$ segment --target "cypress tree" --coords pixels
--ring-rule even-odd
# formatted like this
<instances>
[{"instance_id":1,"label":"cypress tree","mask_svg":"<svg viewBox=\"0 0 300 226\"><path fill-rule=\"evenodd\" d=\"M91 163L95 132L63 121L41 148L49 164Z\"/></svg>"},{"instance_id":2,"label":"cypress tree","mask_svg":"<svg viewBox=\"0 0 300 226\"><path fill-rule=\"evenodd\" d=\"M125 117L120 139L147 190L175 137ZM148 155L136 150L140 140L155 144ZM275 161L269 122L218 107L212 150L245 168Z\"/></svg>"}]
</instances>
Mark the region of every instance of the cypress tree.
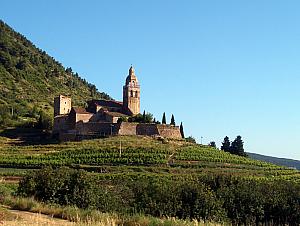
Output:
<instances>
[{"instance_id":1,"label":"cypress tree","mask_svg":"<svg viewBox=\"0 0 300 226\"><path fill-rule=\"evenodd\" d=\"M166 124L166 117L165 112L163 113L162 124Z\"/></svg>"},{"instance_id":2,"label":"cypress tree","mask_svg":"<svg viewBox=\"0 0 300 226\"><path fill-rule=\"evenodd\" d=\"M227 135L224 139L223 144L222 142L221 150L225 151L226 152L231 152L231 144L228 136Z\"/></svg>"},{"instance_id":3,"label":"cypress tree","mask_svg":"<svg viewBox=\"0 0 300 226\"><path fill-rule=\"evenodd\" d=\"M175 123L175 119L173 114L172 113L170 125L175 125L173 126L177 125Z\"/></svg>"},{"instance_id":4,"label":"cypress tree","mask_svg":"<svg viewBox=\"0 0 300 226\"><path fill-rule=\"evenodd\" d=\"M144 109L143 116L143 123L147 122L146 121L146 114Z\"/></svg>"},{"instance_id":5,"label":"cypress tree","mask_svg":"<svg viewBox=\"0 0 300 226\"><path fill-rule=\"evenodd\" d=\"M182 138L185 138L184 133L183 125L181 121L180 127L180 131Z\"/></svg>"}]
</instances>

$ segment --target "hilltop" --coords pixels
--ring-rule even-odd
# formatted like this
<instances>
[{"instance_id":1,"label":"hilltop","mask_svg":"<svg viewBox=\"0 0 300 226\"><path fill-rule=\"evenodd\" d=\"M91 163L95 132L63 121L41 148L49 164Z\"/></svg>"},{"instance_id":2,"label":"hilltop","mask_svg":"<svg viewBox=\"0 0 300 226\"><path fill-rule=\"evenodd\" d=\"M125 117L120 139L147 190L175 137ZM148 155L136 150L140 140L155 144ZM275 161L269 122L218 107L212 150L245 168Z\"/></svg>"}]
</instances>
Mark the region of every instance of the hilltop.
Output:
<instances>
[{"instance_id":1,"label":"hilltop","mask_svg":"<svg viewBox=\"0 0 300 226\"><path fill-rule=\"evenodd\" d=\"M44 51L36 47L34 44L21 34L17 32L0 20L0 110L1 114L0 121L0 126L9 126L17 123L22 123L38 119L37 113L41 110L49 115L53 116L53 98L60 94L72 96L73 104L79 106L84 105L85 101L92 98L101 99L111 99L109 95L98 91L95 85L89 83L78 75L78 73L73 72L71 68L66 68L60 63Z\"/></svg>"}]
</instances>

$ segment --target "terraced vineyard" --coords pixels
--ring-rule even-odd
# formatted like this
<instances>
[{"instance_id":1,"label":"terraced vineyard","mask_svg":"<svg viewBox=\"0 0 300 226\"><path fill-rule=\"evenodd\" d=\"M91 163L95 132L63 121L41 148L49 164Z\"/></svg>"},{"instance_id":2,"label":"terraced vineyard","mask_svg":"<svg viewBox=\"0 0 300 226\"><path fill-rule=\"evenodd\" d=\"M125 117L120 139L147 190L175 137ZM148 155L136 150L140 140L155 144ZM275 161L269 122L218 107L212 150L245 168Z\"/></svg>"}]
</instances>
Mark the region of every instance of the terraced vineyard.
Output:
<instances>
[{"instance_id":1,"label":"terraced vineyard","mask_svg":"<svg viewBox=\"0 0 300 226\"><path fill-rule=\"evenodd\" d=\"M279 178L298 180L300 177L299 171L248 158L232 155L211 147L189 143L183 141L165 140L155 139L147 137L113 137L105 139L89 140L78 142L72 142L60 144L34 145L27 145L13 144L14 140L1 138L0 157L0 175L5 176L22 176L27 170L40 168L46 166L67 166L75 168L81 168L90 171L111 174L138 173L142 172L160 174L184 174L189 175L213 173L231 174L237 176L274 179Z\"/></svg>"}]
</instances>

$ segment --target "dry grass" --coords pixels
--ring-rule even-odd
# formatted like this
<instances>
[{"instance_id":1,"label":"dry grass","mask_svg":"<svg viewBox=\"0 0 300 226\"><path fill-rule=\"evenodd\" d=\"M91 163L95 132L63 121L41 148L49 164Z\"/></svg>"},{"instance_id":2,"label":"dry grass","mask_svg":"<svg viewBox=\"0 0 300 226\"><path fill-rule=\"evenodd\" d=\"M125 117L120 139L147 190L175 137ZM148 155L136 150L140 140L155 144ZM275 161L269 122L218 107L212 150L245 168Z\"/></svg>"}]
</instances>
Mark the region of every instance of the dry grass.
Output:
<instances>
[{"instance_id":1,"label":"dry grass","mask_svg":"<svg viewBox=\"0 0 300 226\"><path fill-rule=\"evenodd\" d=\"M77 226L149 226L147 225L155 226L187 226L218 225L213 223L207 223L196 221L186 221L173 218L162 218L162 219L149 216L139 215L129 216L131 215L121 215L110 213L103 213L96 210L84 210L74 207L69 206L65 207L48 205L37 202L35 200L26 198L16 198L18 199L11 198L10 200L6 200L14 210L6 210L13 216L9 219L3 219L4 225L15 226L32 226L39 225L46 226L50 225L59 226L57 225L66 226L72 225Z\"/></svg>"}]
</instances>

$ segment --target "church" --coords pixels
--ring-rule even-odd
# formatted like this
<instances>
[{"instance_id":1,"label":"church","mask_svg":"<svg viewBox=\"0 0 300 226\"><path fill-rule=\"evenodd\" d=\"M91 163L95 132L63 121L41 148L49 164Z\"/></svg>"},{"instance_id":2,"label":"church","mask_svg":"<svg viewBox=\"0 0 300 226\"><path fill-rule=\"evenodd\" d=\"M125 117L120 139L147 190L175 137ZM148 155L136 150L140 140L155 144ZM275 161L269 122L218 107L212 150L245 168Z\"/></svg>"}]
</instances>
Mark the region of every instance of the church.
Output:
<instances>
[{"instance_id":1,"label":"church","mask_svg":"<svg viewBox=\"0 0 300 226\"><path fill-rule=\"evenodd\" d=\"M61 141L68 141L86 139L114 135L134 135L159 136L180 139L181 135L179 127L165 124L161 125L153 123L142 123L124 122L124 120L118 120L121 119L128 118L136 115L140 113L140 86L133 67L131 66L123 88L123 102L111 100L93 100L87 101L87 108L77 107L72 107L71 98L66 96L60 95L54 98L54 118L53 135L57 135Z\"/></svg>"}]
</instances>

